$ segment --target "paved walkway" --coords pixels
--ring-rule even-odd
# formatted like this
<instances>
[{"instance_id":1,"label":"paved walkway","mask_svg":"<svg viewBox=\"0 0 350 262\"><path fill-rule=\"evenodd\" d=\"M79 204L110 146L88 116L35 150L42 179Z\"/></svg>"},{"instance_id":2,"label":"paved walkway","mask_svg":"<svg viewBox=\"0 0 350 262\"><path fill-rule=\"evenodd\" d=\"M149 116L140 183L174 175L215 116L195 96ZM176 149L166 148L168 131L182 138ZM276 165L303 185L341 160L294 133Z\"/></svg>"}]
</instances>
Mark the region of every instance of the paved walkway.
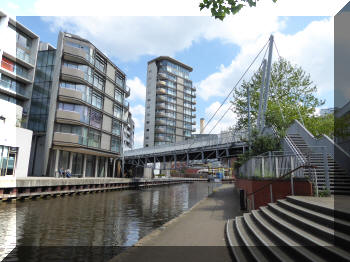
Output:
<instances>
[{"instance_id":1,"label":"paved walkway","mask_svg":"<svg viewBox=\"0 0 350 262\"><path fill-rule=\"evenodd\" d=\"M228 219L242 214L239 205L239 195L234 191L234 187L231 183L217 189L212 195L196 204L191 210L165 224L161 229L157 229L147 236L139 241L135 246L130 248L125 252L110 261L150 261L154 262L161 261L212 261L231 261L230 255L226 245L224 231L225 227L225 223Z\"/></svg>"}]
</instances>

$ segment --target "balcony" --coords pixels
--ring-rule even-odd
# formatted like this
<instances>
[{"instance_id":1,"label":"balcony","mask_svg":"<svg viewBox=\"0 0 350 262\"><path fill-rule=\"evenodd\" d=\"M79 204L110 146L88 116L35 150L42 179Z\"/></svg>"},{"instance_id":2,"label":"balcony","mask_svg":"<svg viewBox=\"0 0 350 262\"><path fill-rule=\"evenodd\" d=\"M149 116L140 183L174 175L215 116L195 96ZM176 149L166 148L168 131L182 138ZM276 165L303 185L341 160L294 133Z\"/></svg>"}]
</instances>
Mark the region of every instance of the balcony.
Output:
<instances>
[{"instance_id":1,"label":"balcony","mask_svg":"<svg viewBox=\"0 0 350 262\"><path fill-rule=\"evenodd\" d=\"M192 121L192 123L191 121L192 125L196 125L196 121Z\"/></svg>"},{"instance_id":2,"label":"balcony","mask_svg":"<svg viewBox=\"0 0 350 262\"><path fill-rule=\"evenodd\" d=\"M196 107L192 107L192 111L196 111Z\"/></svg>"},{"instance_id":3,"label":"balcony","mask_svg":"<svg viewBox=\"0 0 350 262\"><path fill-rule=\"evenodd\" d=\"M164 96L157 96L156 98L157 102L163 102L167 101L167 98Z\"/></svg>"},{"instance_id":4,"label":"balcony","mask_svg":"<svg viewBox=\"0 0 350 262\"><path fill-rule=\"evenodd\" d=\"M166 82L161 80L160 79L157 83L157 84L162 86L166 86Z\"/></svg>"},{"instance_id":5,"label":"balcony","mask_svg":"<svg viewBox=\"0 0 350 262\"><path fill-rule=\"evenodd\" d=\"M128 109L129 109L129 102L125 100L123 102L124 107Z\"/></svg>"},{"instance_id":6,"label":"balcony","mask_svg":"<svg viewBox=\"0 0 350 262\"><path fill-rule=\"evenodd\" d=\"M166 133L166 128L161 128L157 127L156 129L155 127L155 132L160 133Z\"/></svg>"},{"instance_id":7,"label":"balcony","mask_svg":"<svg viewBox=\"0 0 350 262\"><path fill-rule=\"evenodd\" d=\"M196 128L192 128L192 132L195 132L196 130Z\"/></svg>"},{"instance_id":8,"label":"balcony","mask_svg":"<svg viewBox=\"0 0 350 262\"><path fill-rule=\"evenodd\" d=\"M158 73L159 80L160 79L167 79L167 75L164 73Z\"/></svg>"},{"instance_id":9,"label":"balcony","mask_svg":"<svg viewBox=\"0 0 350 262\"><path fill-rule=\"evenodd\" d=\"M79 113L77 112L61 110L57 110L56 114L56 118L59 119L73 121L80 121L81 118Z\"/></svg>"},{"instance_id":10,"label":"balcony","mask_svg":"<svg viewBox=\"0 0 350 262\"><path fill-rule=\"evenodd\" d=\"M19 95L26 99L28 99L27 93L25 88L19 85L14 86L10 83L0 79L0 87L4 88L9 93L15 95Z\"/></svg>"},{"instance_id":11,"label":"balcony","mask_svg":"<svg viewBox=\"0 0 350 262\"><path fill-rule=\"evenodd\" d=\"M193 113L192 118L196 118L196 114L194 114Z\"/></svg>"},{"instance_id":12,"label":"balcony","mask_svg":"<svg viewBox=\"0 0 350 262\"><path fill-rule=\"evenodd\" d=\"M165 125L168 123L164 120L158 120L156 119L155 123L158 125Z\"/></svg>"},{"instance_id":13,"label":"balcony","mask_svg":"<svg viewBox=\"0 0 350 262\"><path fill-rule=\"evenodd\" d=\"M30 54L29 54L20 48L18 46L16 49L16 59L19 59L23 61L28 64L29 64L33 66L35 65L35 59L30 56Z\"/></svg>"},{"instance_id":14,"label":"balcony","mask_svg":"<svg viewBox=\"0 0 350 262\"><path fill-rule=\"evenodd\" d=\"M167 114L164 112L156 112L156 116L159 117L167 117Z\"/></svg>"},{"instance_id":15,"label":"balcony","mask_svg":"<svg viewBox=\"0 0 350 262\"><path fill-rule=\"evenodd\" d=\"M86 80L85 74L84 72L78 69L71 68L64 66L62 66L61 75L62 80L63 80L71 82L76 82L85 84L87 80L88 83L89 82L87 78Z\"/></svg>"},{"instance_id":16,"label":"balcony","mask_svg":"<svg viewBox=\"0 0 350 262\"><path fill-rule=\"evenodd\" d=\"M31 83L31 78L27 70L22 68L14 62L10 63L7 62L3 60L1 62L1 68L6 71L3 71L11 77L17 76L16 77L27 83Z\"/></svg>"},{"instance_id":17,"label":"balcony","mask_svg":"<svg viewBox=\"0 0 350 262\"><path fill-rule=\"evenodd\" d=\"M74 90L66 88L63 88L61 87L60 86L58 96L59 94L59 99L60 101L71 102L76 102L76 100L82 100L82 93L79 91ZM78 101L79 103L81 102L79 101Z\"/></svg>"},{"instance_id":18,"label":"balcony","mask_svg":"<svg viewBox=\"0 0 350 262\"><path fill-rule=\"evenodd\" d=\"M90 64L88 63L94 64L94 58L84 51L84 49L75 47L65 44L64 43L63 52L63 56L65 60L70 61L77 63Z\"/></svg>"},{"instance_id":19,"label":"balcony","mask_svg":"<svg viewBox=\"0 0 350 262\"><path fill-rule=\"evenodd\" d=\"M164 103L157 103L156 106L157 109L166 109L166 104Z\"/></svg>"},{"instance_id":20,"label":"balcony","mask_svg":"<svg viewBox=\"0 0 350 262\"><path fill-rule=\"evenodd\" d=\"M196 102L195 100L194 100L192 100L192 104L194 104L195 106Z\"/></svg>"},{"instance_id":21,"label":"balcony","mask_svg":"<svg viewBox=\"0 0 350 262\"><path fill-rule=\"evenodd\" d=\"M130 96L130 87L126 86L125 87L125 92L126 90L125 96L126 98Z\"/></svg>"},{"instance_id":22,"label":"balcony","mask_svg":"<svg viewBox=\"0 0 350 262\"><path fill-rule=\"evenodd\" d=\"M157 94L167 94L167 93L166 89L162 88L157 88L156 91Z\"/></svg>"},{"instance_id":23,"label":"balcony","mask_svg":"<svg viewBox=\"0 0 350 262\"><path fill-rule=\"evenodd\" d=\"M79 144L79 135L75 134L68 133L54 132L53 138L53 142L56 144Z\"/></svg>"}]
</instances>

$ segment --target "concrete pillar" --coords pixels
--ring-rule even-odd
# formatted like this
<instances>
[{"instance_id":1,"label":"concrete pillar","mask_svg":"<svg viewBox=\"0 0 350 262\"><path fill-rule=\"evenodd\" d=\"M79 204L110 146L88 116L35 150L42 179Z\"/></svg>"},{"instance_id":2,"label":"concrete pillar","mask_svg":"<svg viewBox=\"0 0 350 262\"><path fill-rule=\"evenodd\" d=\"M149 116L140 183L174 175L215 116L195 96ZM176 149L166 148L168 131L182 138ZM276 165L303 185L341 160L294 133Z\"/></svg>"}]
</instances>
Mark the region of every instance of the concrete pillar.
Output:
<instances>
[{"instance_id":1,"label":"concrete pillar","mask_svg":"<svg viewBox=\"0 0 350 262\"><path fill-rule=\"evenodd\" d=\"M95 167L94 177L97 177L98 167L99 162L99 158L100 157L96 156Z\"/></svg>"},{"instance_id":2,"label":"concrete pillar","mask_svg":"<svg viewBox=\"0 0 350 262\"><path fill-rule=\"evenodd\" d=\"M70 152L69 167L70 172L72 172L73 158L73 152Z\"/></svg>"},{"instance_id":3,"label":"concrete pillar","mask_svg":"<svg viewBox=\"0 0 350 262\"><path fill-rule=\"evenodd\" d=\"M82 177L85 178L86 172L86 167L87 157L84 153L83 155L83 168Z\"/></svg>"},{"instance_id":4,"label":"concrete pillar","mask_svg":"<svg viewBox=\"0 0 350 262\"><path fill-rule=\"evenodd\" d=\"M115 176L115 169L116 159L113 159L113 167L112 171L113 169L112 174L113 179Z\"/></svg>"},{"instance_id":5,"label":"concrete pillar","mask_svg":"<svg viewBox=\"0 0 350 262\"><path fill-rule=\"evenodd\" d=\"M58 149L56 149L56 154L55 165L55 169L54 167L55 172L54 176L57 177L58 175L58 170L59 156L60 150Z\"/></svg>"},{"instance_id":6,"label":"concrete pillar","mask_svg":"<svg viewBox=\"0 0 350 262\"><path fill-rule=\"evenodd\" d=\"M107 177L108 169L108 158L105 158L105 164L104 162L105 168L104 173L104 177Z\"/></svg>"}]
</instances>

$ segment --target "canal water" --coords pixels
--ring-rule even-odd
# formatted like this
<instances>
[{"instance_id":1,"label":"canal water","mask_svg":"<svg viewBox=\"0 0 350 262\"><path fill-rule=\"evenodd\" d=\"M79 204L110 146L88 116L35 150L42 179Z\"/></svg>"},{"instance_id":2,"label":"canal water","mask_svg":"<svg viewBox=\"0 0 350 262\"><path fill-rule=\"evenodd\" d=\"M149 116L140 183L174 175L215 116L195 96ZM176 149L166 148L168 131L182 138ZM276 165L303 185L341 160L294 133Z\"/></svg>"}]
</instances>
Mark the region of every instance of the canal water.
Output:
<instances>
[{"instance_id":1,"label":"canal water","mask_svg":"<svg viewBox=\"0 0 350 262\"><path fill-rule=\"evenodd\" d=\"M13 203L0 203L0 259L14 247L16 247L3 261L106 261L134 244L140 239L190 208L199 201L205 197L221 184L217 183L196 182L194 183L155 187L139 190L129 190L70 196Z\"/></svg>"}]
</instances>

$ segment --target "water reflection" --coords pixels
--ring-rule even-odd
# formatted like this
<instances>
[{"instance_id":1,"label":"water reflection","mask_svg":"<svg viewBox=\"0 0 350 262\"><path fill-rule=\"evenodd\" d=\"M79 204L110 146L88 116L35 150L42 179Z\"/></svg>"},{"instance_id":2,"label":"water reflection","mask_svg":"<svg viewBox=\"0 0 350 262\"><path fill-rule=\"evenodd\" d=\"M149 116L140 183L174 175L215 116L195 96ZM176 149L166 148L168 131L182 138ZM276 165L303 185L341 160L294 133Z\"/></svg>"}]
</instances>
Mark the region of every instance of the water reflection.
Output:
<instances>
[{"instance_id":1,"label":"water reflection","mask_svg":"<svg viewBox=\"0 0 350 262\"><path fill-rule=\"evenodd\" d=\"M67 196L62 198L42 199L14 204L5 204L0 206L0 232L2 241L8 249L13 248L17 237L17 248L11 253L11 257L20 261L22 256L28 261L63 261L106 261L120 251L116 247L132 245L151 231L190 208L208 194L208 183L204 182L158 187L140 190L131 190L72 196ZM89 254L89 260L82 259ZM215 183L214 187L220 185Z\"/></svg>"}]
</instances>

